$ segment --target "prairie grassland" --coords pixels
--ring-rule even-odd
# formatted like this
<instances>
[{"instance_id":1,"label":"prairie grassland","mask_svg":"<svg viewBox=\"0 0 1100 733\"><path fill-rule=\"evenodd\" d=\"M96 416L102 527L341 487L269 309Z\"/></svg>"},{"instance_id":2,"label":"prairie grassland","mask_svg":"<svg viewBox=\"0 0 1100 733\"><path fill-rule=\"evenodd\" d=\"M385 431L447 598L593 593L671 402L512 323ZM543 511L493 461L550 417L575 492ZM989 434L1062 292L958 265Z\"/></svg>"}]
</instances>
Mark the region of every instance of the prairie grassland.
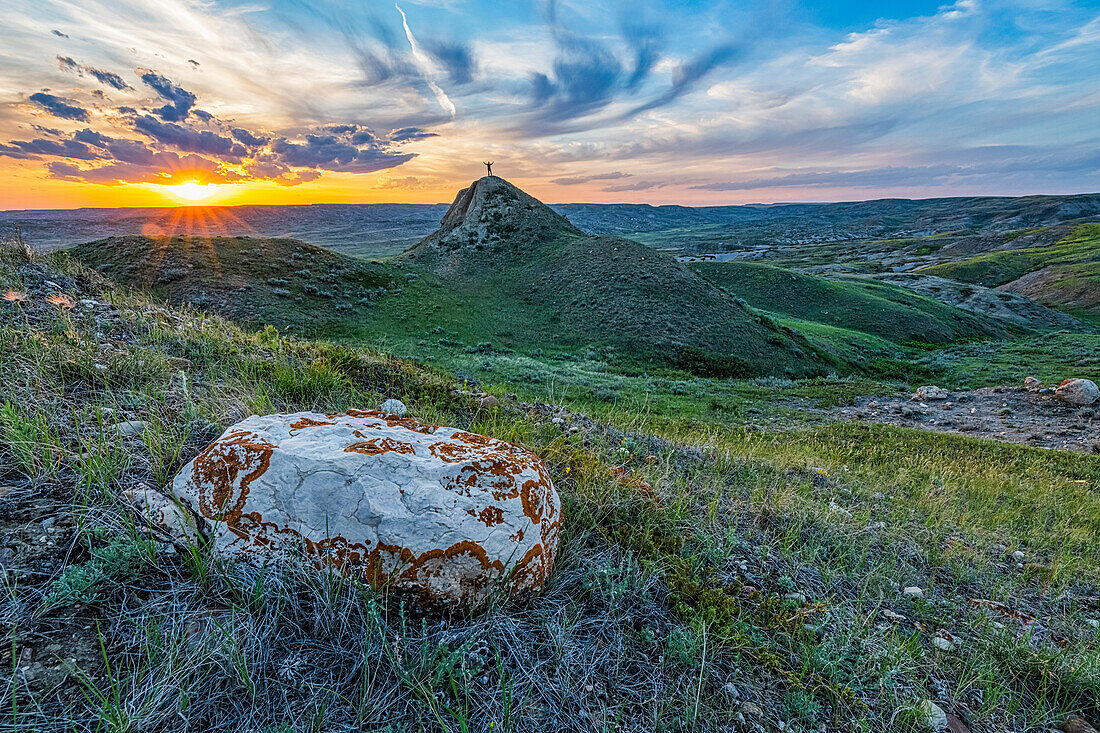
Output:
<instances>
[{"instance_id":1,"label":"prairie grassland","mask_svg":"<svg viewBox=\"0 0 1100 733\"><path fill-rule=\"evenodd\" d=\"M251 332L197 310L172 308L120 291L65 259L31 261L9 253L0 262L0 289L26 298L0 301L0 467L3 574L0 730L529 731L922 730L921 702L931 699L978 731L1034 730L1081 712L1095 720L1100 690L1098 559L1100 458L889 427L807 423L790 407L789 424L755 428L720 416L804 400L832 402L891 386L863 380L685 380L674 375L625 377L584 370L595 362L555 362L553 380L528 384L517 401L508 383L478 384L379 351L285 337L272 328ZM386 397L400 397L419 420L454 425L526 445L543 457L566 504L566 528L558 566L545 593L524 603L499 603L473 619L423 616L350 579L291 566L263 569L225 564L202 546L176 548L145 528L117 497L140 483L164 490L175 472L227 426L252 413L375 407ZM478 387L503 397L499 407L480 408Z\"/></svg>"}]
</instances>

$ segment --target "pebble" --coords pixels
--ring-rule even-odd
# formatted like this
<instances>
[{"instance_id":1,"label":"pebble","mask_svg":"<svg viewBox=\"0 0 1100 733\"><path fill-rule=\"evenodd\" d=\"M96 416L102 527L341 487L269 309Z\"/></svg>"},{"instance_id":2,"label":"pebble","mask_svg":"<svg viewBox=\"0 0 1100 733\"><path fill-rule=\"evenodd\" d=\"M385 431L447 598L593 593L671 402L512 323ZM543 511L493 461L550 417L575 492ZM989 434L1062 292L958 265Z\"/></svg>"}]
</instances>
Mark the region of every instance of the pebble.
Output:
<instances>
[{"instance_id":1,"label":"pebble","mask_svg":"<svg viewBox=\"0 0 1100 733\"><path fill-rule=\"evenodd\" d=\"M141 421L129 420L113 424L111 428L119 433L121 436L126 437L140 434L144 432L146 428L145 424Z\"/></svg>"},{"instance_id":2,"label":"pebble","mask_svg":"<svg viewBox=\"0 0 1100 733\"><path fill-rule=\"evenodd\" d=\"M764 710L754 703L750 702L744 702L741 707L741 712L750 717L759 718L764 716Z\"/></svg>"},{"instance_id":3,"label":"pebble","mask_svg":"<svg viewBox=\"0 0 1100 733\"><path fill-rule=\"evenodd\" d=\"M933 646L940 650L949 652L955 650L955 644L945 637L937 636L932 641Z\"/></svg>"},{"instance_id":4,"label":"pebble","mask_svg":"<svg viewBox=\"0 0 1100 733\"><path fill-rule=\"evenodd\" d=\"M492 395L487 395L481 399L480 403L481 407L486 408L490 408L499 405L499 399Z\"/></svg>"},{"instance_id":5,"label":"pebble","mask_svg":"<svg viewBox=\"0 0 1100 733\"><path fill-rule=\"evenodd\" d=\"M909 586L902 589L902 594L907 597L916 598L924 598L924 591L922 588L915 586Z\"/></svg>"},{"instance_id":6,"label":"pebble","mask_svg":"<svg viewBox=\"0 0 1100 733\"><path fill-rule=\"evenodd\" d=\"M1026 557L1025 553L1019 550L1013 552L1012 556L1018 563L1022 563Z\"/></svg>"}]
</instances>

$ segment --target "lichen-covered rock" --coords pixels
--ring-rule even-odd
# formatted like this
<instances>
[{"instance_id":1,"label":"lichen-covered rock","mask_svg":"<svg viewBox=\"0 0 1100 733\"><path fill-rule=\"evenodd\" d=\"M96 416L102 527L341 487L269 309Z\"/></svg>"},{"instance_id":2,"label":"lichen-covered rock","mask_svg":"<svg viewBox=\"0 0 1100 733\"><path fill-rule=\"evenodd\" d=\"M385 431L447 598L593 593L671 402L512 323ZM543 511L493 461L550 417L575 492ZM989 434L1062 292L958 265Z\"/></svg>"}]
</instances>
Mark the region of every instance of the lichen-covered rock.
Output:
<instances>
[{"instance_id":1,"label":"lichen-covered rock","mask_svg":"<svg viewBox=\"0 0 1100 733\"><path fill-rule=\"evenodd\" d=\"M1056 388L1055 395L1058 399L1071 405L1080 406L1088 406L1100 401L1100 389L1093 381L1086 379L1067 379Z\"/></svg>"},{"instance_id":2,"label":"lichen-covered rock","mask_svg":"<svg viewBox=\"0 0 1100 733\"><path fill-rule=\"evenodd\" d=\"M465 610L477 609L498 583L512 596L542 588L557 552L561 503L541 459L521 447L454 428L437 427L375 411L350 410L339 414L304 413L250 417L230 428L174 477L174 493L209 522L216 549L243 558L263 559L300 553L320 568L329 565L360 575L372 584L415 595L424 605Z\"/></svg>"}]
</instances>

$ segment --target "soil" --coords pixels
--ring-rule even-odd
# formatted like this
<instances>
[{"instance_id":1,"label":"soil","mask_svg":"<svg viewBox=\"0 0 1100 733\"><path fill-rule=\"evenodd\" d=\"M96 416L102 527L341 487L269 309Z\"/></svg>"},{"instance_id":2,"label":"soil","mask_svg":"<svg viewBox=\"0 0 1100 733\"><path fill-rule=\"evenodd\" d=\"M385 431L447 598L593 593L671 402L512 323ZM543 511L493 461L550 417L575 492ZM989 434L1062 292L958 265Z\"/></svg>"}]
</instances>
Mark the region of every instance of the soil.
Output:
<instances>
[{"instance_id":1,"label":"soil","mask_svg":"<svg viewBox=\"0 0 1100 733\"><path fill-rule=\"evenodd\" d=\"M6 678L14 673L15 689L13 693L21 703L28 699L43 701L52 697L61 705L80 698L85 689L81 681L82 675L95 680L102 674L102 660L96 626L101 620L91 607L79 604L43 614L38 611L38 603L67 564L80 559L75 540L76 531L70 510L71 498L62 496L55 490L27 486L17 488L0 482L0 571L3 588L3 603L0 612L16 629L14 646L0 650L0 669L7 670Z\"/></svg>"},{"instance_id":2,"label":"soil","mask_svg":"<svg viewBox=\"0 0 1100 733\"><path fill-rule=\"evenodd\" d=\"M859 397L853 405L833 410L831 416L846 420L883 423L943 432L957 433L1048 448L1100 453L1100 404L1084 408L1066 404L1054 397L1053 390L1031 391L1022 387L994 387L967 391L952 392L945 400L922 401L914 397Z\"/></svg>"}]
</instances>

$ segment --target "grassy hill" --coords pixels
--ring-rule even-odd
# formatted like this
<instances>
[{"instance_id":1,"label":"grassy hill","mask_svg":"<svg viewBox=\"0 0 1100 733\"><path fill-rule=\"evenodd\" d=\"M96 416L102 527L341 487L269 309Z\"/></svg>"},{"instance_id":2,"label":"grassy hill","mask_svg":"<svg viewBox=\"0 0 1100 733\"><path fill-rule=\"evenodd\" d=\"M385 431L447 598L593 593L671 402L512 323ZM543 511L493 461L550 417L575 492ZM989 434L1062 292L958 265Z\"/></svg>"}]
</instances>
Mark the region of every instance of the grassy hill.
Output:
<instances>
[{"instance_id":1,"label":"grassy hill","mask_svg":"<svg viewBox=\"0 0 1100 733\"><path fill-rule=\"evenodd\" d=\"M359 307L400 288L399 274L392 266L342 255L331 250L290 239L264 239L248 237L161 237L129 236L112 237L83 244L69 250L69 254L119 283L152 292L171 301L209 309L243 323L268 324L304 329L349 316Z\"/></svg>"},{"instance_id":2,"label":"grassy hill","mask_svg":"<svg viewBox=\"0 0 1100 733\"><path fill-rule=\"evenodd\" d=\"M755 308L789 317L867 333L901 344L914 343L946 343L959 340L986 338L1000 338L1022 332L1019 327L993 318L983 317L936 301L899 286L862 278L844 277L829 279L762 264L734 262L695 262L690 266L703 277L745 300Z\"/></svg>"},{"instance_id":3,"label":"grassy hill","mask_svg":"<svg viewBox=\"0 0 1100 733\"><path fill-rule=\"evenodd\" d=\"M926 268L921 272L990 287L999 287L1026 295L1046 304L1094 317L1100 316L1100 223L1081 224L1070 234L1053 244L995 251L964 259L942 263Z\"/></svg>"},{"instance_id":4,"label":"grassy hill","mask_svg":"<svg viewBox=\"0 0 1100 733\"><path fill-rule=\"evenodd\" d=\"M99 240L71 249L72 255L118 282L147 289L172 301L205 307L245 323L271 323L297 332L370 344L384 338L388 343L447 342L462 347L558 352L597 349L611 362L632 368L678 368L710 376L805 375L847 368L845 360L757 314L673 258L626 239L587 236L546 206L497 177L485 177L459 194L437 231L396 260L364 261L292 240L243 238L124 237Z\"/></svg>"},{"instance_id":5,"label":"grassy hill","mask_svg":"<svg viewBox=\"0 0 1100 733\"><path fill-rule=\"evenodd\" d=\"M557 213L498 177L484 177L459 194L438 231L399 258L427 269L457 291L475 291L485 300L477 315L483 327L514 339L519 335L540 343L592 344L614 348L616 352L712 372L804 374L837 367L838 359L815 349L808 341L778 327L746 308L673 258L632 241L610 236L587 236Z\"/></svg>"}]
</instances>

